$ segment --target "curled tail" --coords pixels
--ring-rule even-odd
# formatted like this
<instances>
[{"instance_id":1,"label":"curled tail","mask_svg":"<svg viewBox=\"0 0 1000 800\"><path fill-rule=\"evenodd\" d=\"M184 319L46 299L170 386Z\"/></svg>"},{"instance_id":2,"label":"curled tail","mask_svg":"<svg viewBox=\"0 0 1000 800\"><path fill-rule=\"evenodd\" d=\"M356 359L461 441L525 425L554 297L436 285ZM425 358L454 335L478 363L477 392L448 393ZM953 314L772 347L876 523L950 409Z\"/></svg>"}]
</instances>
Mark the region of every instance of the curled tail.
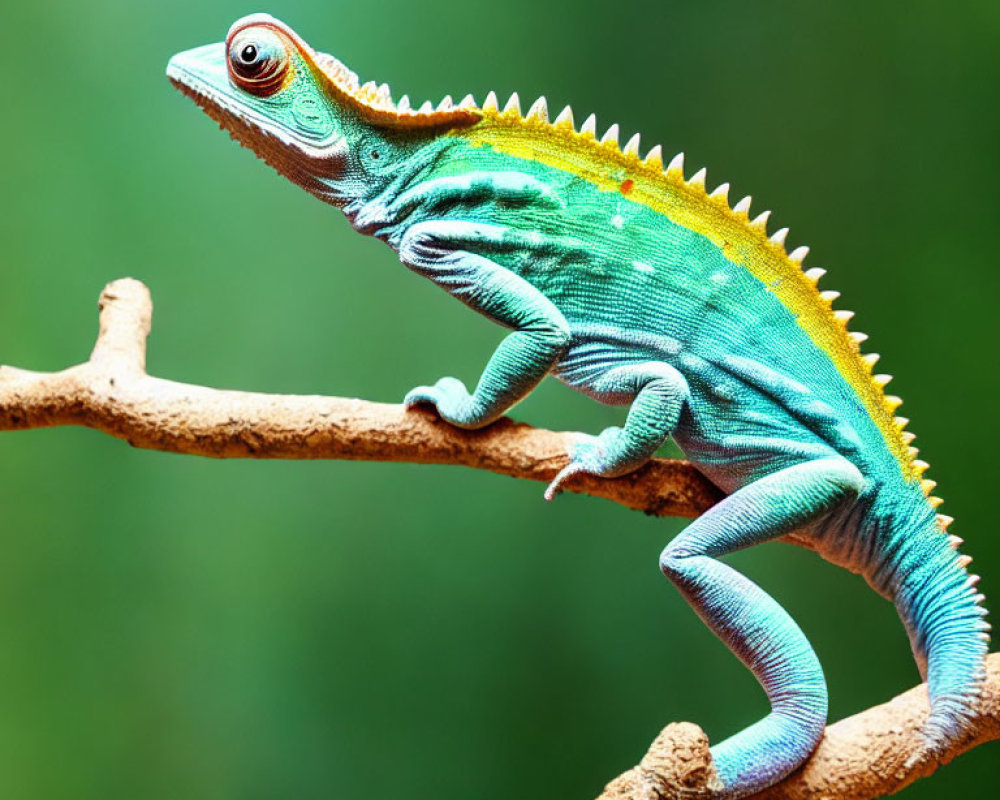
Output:
<instances>
[{"instance_id":1,"label":"curled tail","mask_svg":"<svg viewBox=\"0 0 1000 800\"><path fill-rule=\"evenodd\" d=\"M987 613L977 588L979 577L966 571L971 558L957 553L961 540L944 532L949 519L938 517L931 511L919 515L920 525L902 540L893 558L893 599L909 634L912 648L922 675L928 684L931 710L923 730L926 749L933 755L963 737L974 714L985 675L985 657L988 649L990 625L983 618Z\"/></svg>"}]
</instances>

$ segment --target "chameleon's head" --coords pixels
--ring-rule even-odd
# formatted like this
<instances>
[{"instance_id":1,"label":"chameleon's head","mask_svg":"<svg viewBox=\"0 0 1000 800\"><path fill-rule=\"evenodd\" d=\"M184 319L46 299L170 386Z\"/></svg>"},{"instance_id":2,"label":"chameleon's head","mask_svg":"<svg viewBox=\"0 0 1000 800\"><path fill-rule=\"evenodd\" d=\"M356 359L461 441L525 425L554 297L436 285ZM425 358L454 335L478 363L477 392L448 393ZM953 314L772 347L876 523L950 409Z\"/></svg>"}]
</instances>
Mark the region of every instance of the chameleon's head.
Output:
<instances>
[{"instance_id":1,"label":"chameleon's head","mask_svg":"<svg viewBox=\"0 0 1000 800\"><path fill-rule=\"evenodd\" d=\"M476 121L478 110L455 108L427 112L393 104L387 86L360 85L356 75L331 56L316 52L287 26L266 14L255 14L238 20L230 29L226 41L178 53L168 63L167 76L237 140L291 180L327 202L342 205L352 199L352 187L363 184L363 172L370 167L364 159L381 159L380 168L392 154L392 149L422 131Z\"/></svg>"},{"instance_id":2,"label":"chameleon's head","mask_svg":"<svg viewBox=\"0 0 1000 800\"><path fill-rule=\"evenodd\" d=\"M327 190L326 182L344 171L348 148L342 121L324 93L317 75L316 56L294 33L266 15L255 15L240 20L232 26L225 42L207 45L176 54L167 65L167 77L199 105L240 143L252 150L277 170L313 193L319 194Z\"/></svg>"}]
</instances>

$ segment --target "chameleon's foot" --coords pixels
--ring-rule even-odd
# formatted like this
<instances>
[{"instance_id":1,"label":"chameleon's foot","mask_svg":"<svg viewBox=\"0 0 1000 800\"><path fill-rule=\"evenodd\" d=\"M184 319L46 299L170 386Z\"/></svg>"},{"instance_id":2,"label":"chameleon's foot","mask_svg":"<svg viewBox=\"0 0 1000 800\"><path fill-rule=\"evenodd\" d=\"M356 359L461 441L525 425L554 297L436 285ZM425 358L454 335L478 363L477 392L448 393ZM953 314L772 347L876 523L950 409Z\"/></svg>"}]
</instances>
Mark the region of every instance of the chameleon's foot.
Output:
<instances>
[{"instance_id":1,"label":"chameleon's foot","mask_svg":"<svg viewBox=\"0 0 1000 800\"><path fill-rule=\"evenodd\" d=\"M408 408L421 404L433 405L441 418L452 425L465 428L473 428L480 427L486 423L477 412L475 400L461 381L453 377L443 377L432 386L418 386L408 392L404 399L404 405Z\"/></svg>"},{"instance_id":2,"label":"chameleon's foot","mask_svg":"<svg viewBox=\"0 0 1000 800\"><path fill-rule=\"evenodd\" d=\"M969 728L971 720L968 704L939 702L936 709L932 699L932 712L922 727L921 736L921 746L912 753L903 766L908 769L929 761L939 762L954 744L970 737Z\"/></svg>"},{"instance_id":3,"label":"chameleon's foot","mask_svg":"<svg viewBox=\"0 0 1000 800\"><path fill-rule=\"evenodd\" d=\"M920 745L910 754L904 763L904 770L910 771L921 765L931 762L941 763L941 759L947 754L950 741L937 739L929 735L926 729L922 733Z\"/></svg>"},{"instance_id":4,"label":"chameleon's foot","mask_svg":"<svg viewBox=\"0 0 1000 800\"><path fill-rule=\"evenodd\" d=\"M904 763L903 769L908 772L914 769L920 765L931 760L935 754L929 750L925 745L917 748L914 752L910 754Z\"/></svg>"},{"instance_id":5,"label":"chameleon's foot","mask_svg":"<svg viewBox=\"0 0 1000 800\"><path fill-rule=\"evenodd\" d=\"M631 471L639 466L646 458L636 459L625 447L626 437L622 427L608 427L597 436L581 435L570 449L570 463L559 472L547 488L544 495L546 500L551 501L563 483L576 474L583 473L604 477L615 477Z\"/></svg>"}]
</instances>

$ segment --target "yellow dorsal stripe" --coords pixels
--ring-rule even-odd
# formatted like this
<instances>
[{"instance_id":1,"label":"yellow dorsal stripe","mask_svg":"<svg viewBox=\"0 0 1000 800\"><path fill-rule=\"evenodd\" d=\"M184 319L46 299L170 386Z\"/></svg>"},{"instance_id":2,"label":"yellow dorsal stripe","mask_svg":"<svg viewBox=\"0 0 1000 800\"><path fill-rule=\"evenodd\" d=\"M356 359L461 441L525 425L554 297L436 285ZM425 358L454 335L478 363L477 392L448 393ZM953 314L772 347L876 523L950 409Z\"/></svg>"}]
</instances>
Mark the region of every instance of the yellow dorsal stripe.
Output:
<instances>
[{"instance_id":1,"label":"yellow dorsal stripe","mask_svg":"<svg viewBox=\"0 0 1000 800\"><path fill-rule=\"evenodd\" d=\"M664 172L658 156L642 162L632 146L625 153L619 148L616 135L599 142L586 122L579 134L570 122L549 123L540 113L524 118L514 108L503 112L486 107L481 121L457 133L475 146L487 146L512 156L538 162L578 176L604 191L619 193L627 180L628 198L713 241L730 261L745 268L774 293L816 345L830 358L837 370L860 399L908 481L918 479L927 465L915 460L901 432L906 422L893 416L899 399L887 397L871 374L871 365L863 360L842 319L838 319L830 305L835 294L824 297L801 268L801 261L790 258L781 241L768 240L763 223L751 225L745 210L732 211L724 191L711 197L705 192L703 171L685 181L681 169L673 166Z\"/></svg>"}]
</instances>

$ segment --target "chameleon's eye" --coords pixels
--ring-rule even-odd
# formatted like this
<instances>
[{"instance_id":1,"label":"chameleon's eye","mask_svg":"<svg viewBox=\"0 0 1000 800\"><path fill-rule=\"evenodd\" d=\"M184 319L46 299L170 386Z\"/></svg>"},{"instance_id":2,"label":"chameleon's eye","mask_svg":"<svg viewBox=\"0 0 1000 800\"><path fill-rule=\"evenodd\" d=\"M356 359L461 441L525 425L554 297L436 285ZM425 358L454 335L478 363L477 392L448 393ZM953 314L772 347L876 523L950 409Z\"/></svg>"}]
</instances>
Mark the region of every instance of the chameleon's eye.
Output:
<instances>
[{"instance_id":1,"label":"chameleon's eye","mask_svg":"<svg viewBox=\"0 0 1000 800\"><path fill-rule=\"evenodd\" d=\"M289 59L285 46L277 35L264 28L250 28L237 33L229 43L229 56L230 74L234 83L247 91L258 95L267 96L277 91L283 83L289 68Z\"/></svg>"}]
</instances>

